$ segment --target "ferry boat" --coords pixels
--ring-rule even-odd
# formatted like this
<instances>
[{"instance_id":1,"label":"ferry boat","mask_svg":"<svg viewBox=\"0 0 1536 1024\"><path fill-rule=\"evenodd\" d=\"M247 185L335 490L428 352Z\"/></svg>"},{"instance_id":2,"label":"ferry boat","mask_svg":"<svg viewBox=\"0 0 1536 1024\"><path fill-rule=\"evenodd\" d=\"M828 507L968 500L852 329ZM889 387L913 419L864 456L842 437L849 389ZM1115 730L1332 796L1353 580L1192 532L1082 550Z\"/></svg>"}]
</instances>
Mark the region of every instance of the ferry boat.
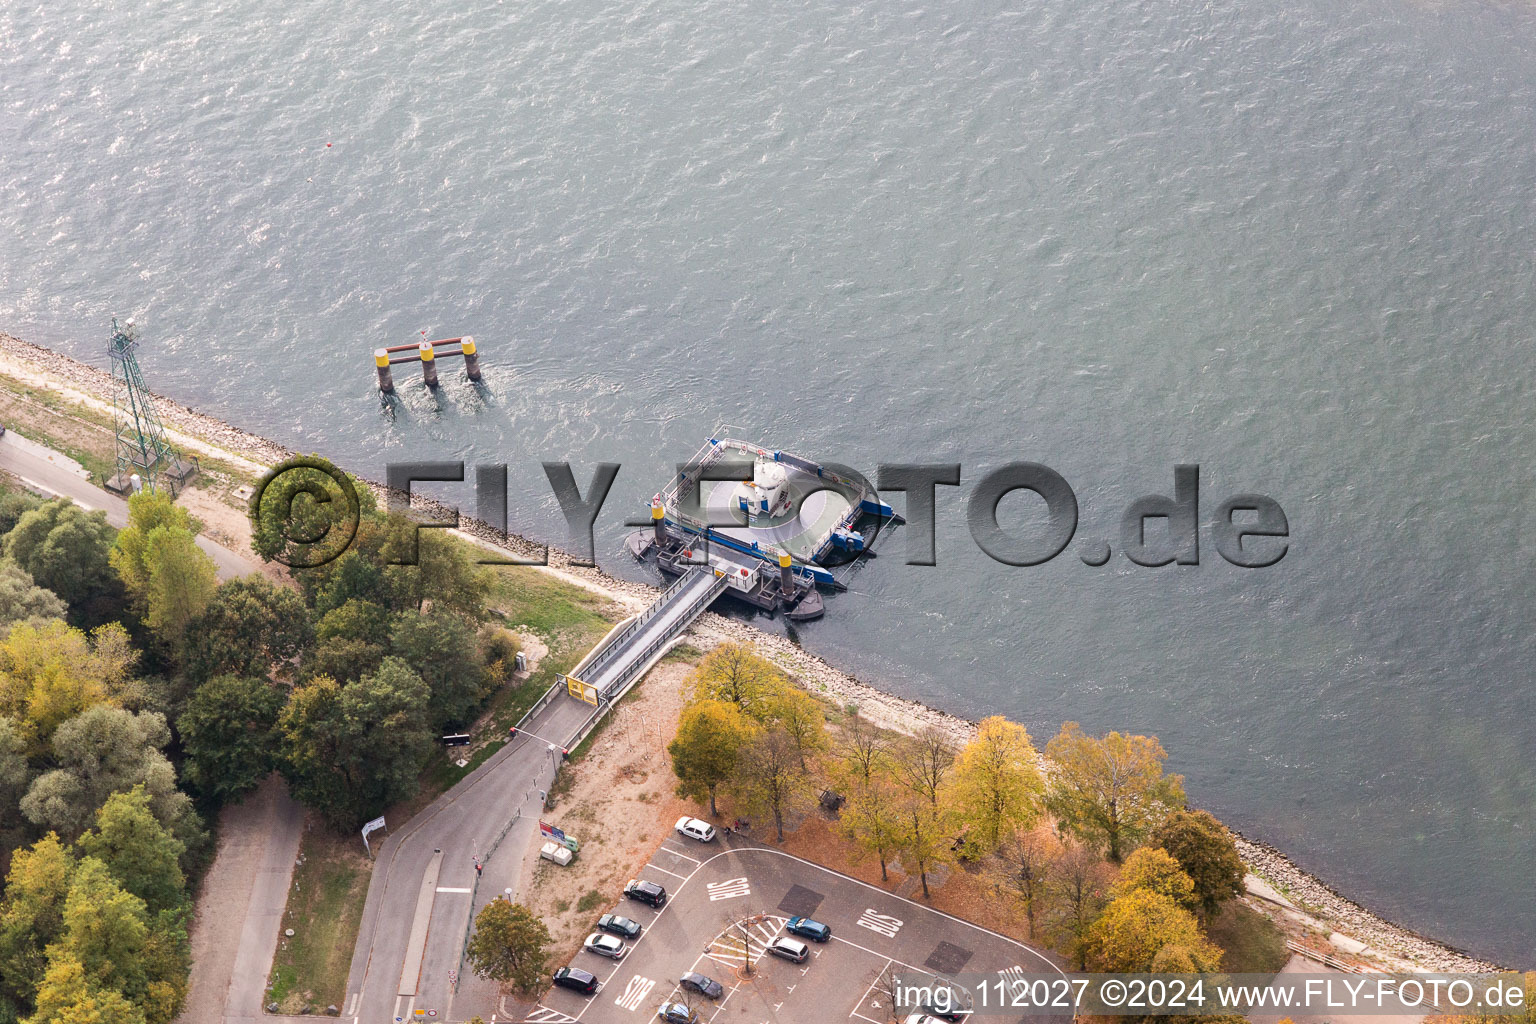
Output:
<instances>
[{"instance_id":1,"label":"ferry boat","mask_svg":"<svg viewBox=\"0 0 1536 1024\"><path fill-rule=\"evenodd\" d=\"M680 576L697 566L708 566L726 581L726 593L755 608L780 612L795 622L817 618L825 611L820 588L847 589L832 570L868 554L868 534L882 524L902 521L865 480L783 450L772 450L730 437L711 437L668 485L651 499L652 529L631 535L626 544L635 558L654 561L667 575Z\"/></svg>"}]
</instances>

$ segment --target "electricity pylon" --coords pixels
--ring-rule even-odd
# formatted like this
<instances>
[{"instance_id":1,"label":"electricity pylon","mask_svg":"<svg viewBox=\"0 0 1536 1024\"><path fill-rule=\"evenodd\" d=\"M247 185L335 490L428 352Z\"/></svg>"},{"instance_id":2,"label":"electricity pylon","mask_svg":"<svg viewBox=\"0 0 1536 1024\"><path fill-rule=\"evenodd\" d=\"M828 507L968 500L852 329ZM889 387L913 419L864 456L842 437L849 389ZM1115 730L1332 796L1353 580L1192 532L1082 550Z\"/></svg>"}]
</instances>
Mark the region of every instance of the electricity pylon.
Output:
<instances>
[{"instance_id":1,"label":"electricity pylon","mask_svg":"<svg viewBox=\"0 0 1536 1024\"><path fill-rule=\"evenodd\" d=\"M135 353L138 343L132 320L121 326L114 317L108 351L113 379L114 419L116 435L116 474L108 483L109 489L126 494L133 490L132 475L138 474L142 487L153 491L164 482L170 487L172 494L193 468L180 460L166 439L164 429L142 377Z\"/></svg>"}]
</instances>

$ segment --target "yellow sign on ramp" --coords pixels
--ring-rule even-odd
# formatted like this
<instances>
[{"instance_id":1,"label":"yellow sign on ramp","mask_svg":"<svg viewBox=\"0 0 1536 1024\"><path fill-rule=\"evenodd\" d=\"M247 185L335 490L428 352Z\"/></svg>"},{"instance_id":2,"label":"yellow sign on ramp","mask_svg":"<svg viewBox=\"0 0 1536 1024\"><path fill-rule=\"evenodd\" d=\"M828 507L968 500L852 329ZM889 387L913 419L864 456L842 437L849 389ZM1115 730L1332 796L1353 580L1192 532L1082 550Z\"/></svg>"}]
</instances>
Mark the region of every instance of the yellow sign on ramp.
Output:
<instances>
[{"instance_id":1,"label":"yellow sign on ramp","mask_svg":"<svg viewBox=\"0 0 1536 1024\"><path fill-rule=\"evenodd\" d=\"M599 695L596 687L590 685L573 676L566 677L569 694L573 697L595 706L599 705Z\"/></svg>"}]
</instances>

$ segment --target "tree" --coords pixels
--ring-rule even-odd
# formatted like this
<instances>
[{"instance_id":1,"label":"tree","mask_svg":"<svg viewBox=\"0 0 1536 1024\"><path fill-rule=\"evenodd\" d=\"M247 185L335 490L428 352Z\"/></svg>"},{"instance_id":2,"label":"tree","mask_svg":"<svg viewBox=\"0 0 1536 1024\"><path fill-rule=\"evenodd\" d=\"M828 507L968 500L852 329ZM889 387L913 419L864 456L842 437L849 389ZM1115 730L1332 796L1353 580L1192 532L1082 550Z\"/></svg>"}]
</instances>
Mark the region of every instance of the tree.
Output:
<instances>
[{"instance_id":1,"label":"tree","mask_svg":"<svg viewBox=\"0 0 1536 1024\"><path fill-rule=\"evenodd\" d=\"M878 772L890 770L891 764L891 749L886 734L865 719L855 714L845 724L837 750L835 769L843 786L850 789L856 784L869 785Z\"/></svg>"},{"instance_id":2,"label":"tree","mask_svg":"<svg viewBox=\"0 0 1536 1024\"><path fill-rule=\"evenodd\" d=\"M933 803L920 791L909 788L897 814L897 839L904 863L917 870L924 898L930 894L926 875L954 859L953 819L940 804Z\"/></svg>"},{"instance_id":3,"label":"tree","mask_svg":"<svg viewBox=\"0 0 1536 1024\"><path fill-rule=\"evenodd\" d=\"M1160 849L1148 847L1136 850L1126 859L1119 875L1111 887L1111 895L1116 898L1135 891L1149 891L1163 895L1185 909L1193 911L1199 904L1192 882L1172 856Z\"/></svg>"},{"instance_id":4,"label":"tree","mask_svg":"<svg viewBox=\"0 0 1536 1024\"><path fill-rule=\"evenodd\" d=\"M549 958L548 948L551 938L547 926L524 905L497 898L485 906L476 917L474 933L466 949L467 958L478 975L521 990L530 990L540 983Z\"/></svg>"},{"instance_id":5,"label":"tree","mask_svg":"<svg viewBox=\"0 0 1536 1024\"><path fill-rule=\"evenodd\" d=\"M12 719L0 715L0 805L7 809L14 807L27 787L31 777L31 772L26 754L26 745L19 729Z\"/></svg>"},{"instance_id":6,"label":"tree","mask_svg":"<svg viewBox=\"0 0 1536 1024\"><path fill-rule=\"evenodd\" d=\"M344 603L324 613L316 623L315 636L318 641L341 637L363 641L381 647L388 646L391 634L389 609L372 601L360 598L351 598Z\"/></svg>"},{"instance_id":7,"label":"tree","mask_svg":"<svg viewBox=\"0 0 1536 1024\"><path fill-rule=\"evenodd\" d=\"M1085 842L1105 851L1112 861L1119 862L1125 853L1141 843L1166 816L1185 802L1181 776L1163 774L1166 753L1156 738L1111 732L1098 739L1085 734L1076 722L1067 722L1047 746L1046 753L1055 766L1045 805L1059 820L1062 826Z\"/></svg>"},{"instance_id":8,"label":"tree","mask_svg":"<svg viewBox=\"0 0 1536 1024\"><path fill-rule=\"evenodd\" d=\"M732 787L745 806L755 813L759 811L771 814L775 822L777 838L782 843L784 819L800 806L809 791L809 781L800 769L798 752L793 741L784 730L775 728L759 734L743 749Z\"/></svg>"},{"instance_id":9,"label":"tree","mask_svg":"<svg viewBox=\"0 0 1536 1024\"><path fill-rule=\"evenodd\" d=\"M1088 930L1085 945L1086 959L1092 970L1110 973L1178 972L1183 973L1216 971L1219 967L1221 954L1203 935L1193 914L1161 893L1145 889L1135 889L1114 898Z\"/></svg>"},{"instance_id":10,"label":"tree","mask_svg":"<svg viewBox=\"0 0 1536 1024\"><path fill-rule=\"evenodd\" d=\"M464 545L436 529L421 529L416 521L403 515L390 515L386 524L380 552L383 586L395 610L426 611L429 601L432 608L453 612L477 624L484 620L492 579L488 571L472 561Z\"/></svg>"},{"instance_id":11,"label":"tree","mask_svg":"<svg viewBox=\"0 0 1536 1024\"><path fill-rule=\"evenodd\" d=\"M955 762L954 750L949 737L941 728L930 726L917 736L901 744L896 751L897 775L909 790L925 798L935 810L939 807L940 798Z\"/></svg>"},{"instance_id":12,"label":"tree","mask_svg":"<svg viewBox=\"0 0 1536 1024\"><path fill-rule=\"evenodd\" d=\"M75 865L74 857L54 833L50 833L30 848L19 850L13 855L0 908L0 994L21 1007L31 1005L47 963L46 949L62 935L64 907Z\"/></svg>"},{"instance_id":13,"label":"tree","mask_svg":"<svg viewBox=\"0 0 1536 1024\"><path fill-rule=\"evenodd\" d=\"M1047 891L1054 913L1050 923L1058 944L1073 960L1079 970L1086 969L1086 941L1089 929L1107 902L1108 869L1096 852L1085 846L1073 844L1065 847L1047 878Z\"/></svg>"},{"instance_id":14,"label":"tree","mask_svg":"<svg viewBox=\"0 0 1536 1024\"><path fill-rule=\"evenodd\" d=\"M194 535L189 529L179 526L158 526L148 534L143 558L148 577L143 596L145 607L144 621L160 638L175 646L181 642L190 623L204 612L218 587L216 565L211 557L197 547Z\"/></svg>"},{"instance_id":15,"label":"tree","mask_svg":"<svg viewBox=\"0 0 1536 1024\"><path fill-rule=\"evenodd\" d=\"M144 1013L121 993L92 982L80 960L72 956L61 954L54 957L49 963L37 991L37 1010L24 1024L146 1024Z\"/></svg>"},{"instance_id":16,"label":"tree","mask_svg":"<svg viewBox=\"0 0 1536 1024\"><path fill-rule=\"evenodd\" d=\"M322 616L352 600L362 600L382 607L388 602L380 566L362 550L355 546L333 562L297 575L316 612ZM360 542L374 531L366 522L360 530Z\"/></svg>"},{"instance_id":17,"label":"tree","mask_svg":"<svg viewBox=\"0 0 1536 1024\"><path fill-rule=\"evenodd\" d=\"M392 653L410 666L427 684L429 690L428 717L434 728L467 721L488 694L488 679L475 633L461 617L448 612L435 610L425 615L415 611L405 611L394 616L390 625Z\"/></svg>"},{"instance_id":18,"label":"tree","mask_svg":"<svg viewBox=\"0 0 1536 1024\"><path fill-rule=\"evenodd\" d=\"M95 821L97 811L112 794L143 785L155 817L189 847L199 846L205 838L189 797L177 789L174 769L161 751L171 738L163 716L154 712L135 713L99 704L61 725L53 737L53 758L61 766L37 777L20 803L22 813L34 824L76 837Z\"/></svg>"},{"instance_id":19,"label":"tree","mask_svg":"<svg viewBox=\"0 0 1536 1024\"><path fill-rule=\"evenodd\" d=\"M1038 799L1044 788L1035 764L1037 756L1025 727L999 716L982 719L975 737L961 750L954 767L954 795L962 824L968 826L967 841L976 853L985 854L994 851L1006 836L1020 829L1027 829L1039 817Z\"/></svg>"},{"instance_id":20,"label":"tree","mask_svg":"<svg viewBox=\"0 0 1536 1024\"><path fill-rule=\"evenodd\" d=\"M998 852L1001 869L997 887L1015 902L1026 917L1028 939L1035 939L1037 921L1048 900L1049 885L1052 874L1062 854L1061 846L1043 830L1035 828L1021 828L1001 842Z\"/></svg>"},{"instance_id":21,"label":"tree","mask_svg":"<svg viewBox=\"0 0 1536 1024\"><path fill-rule=\"evenodd\" d=\"M696 800L708 799L711 817L717 815L716 797L719 786L728 781L735 775L743 751L752 740L756 730L754 724L742 714L735 704L714 700L698 700L683 709L675 738L667 747L677 779L677 795Z\"/></svg>"},{"instance_id":22,"label":"tree","mask_svg":"<svg viewBox=\"0 0 1536 1024\"><path fill-rule=\"evenodd\" d=\"M31 576L17 564L8 560L0 562L0 631L20 621L31 621L37 626L48 620L62 619L68 611L64 601L51 591L36 585Z\"/></svg>"},{"instance_id":23,"label":"tree","mask_svg":"<svg viewBox=\"0 0 1536 1024\"><path fill-rule=\"evenodd\" d=\"M772 688L760 703L761 709L760 718L770 727L782 729L793 743L801 770L807 770L806 754L814 754L829 748L825 718L818 700L786 681Z\"/></svg>"},{"instance_id":24,"label":"tree","mask_svg":"<svg viewBox=\"0 0 1536 1024\"><path fill-rule=\"evenodd\" d=\"M12 491L0 496L0 537L9 532L26 513L36 508L42 503L42 499L26 491Z\"/></svg>"},{"instance_id":25,"label":"tree","mask_svg":"<svg viewBox=\"0 0 1536 1024\"><path fill-rule=\"evenodd\" d=\"M422 767L433 747L425 710L429 697L427 686L402 660L386 657L377 671L344 688L330 677L319 677L294 691L279 719L284 772L297 799L321 812L335 826L348 829L415 791Z\"/></svg>"},{"instance_id":26,"label":"tree","mask_svg":"<svg viewBox=\"0 0 1536 1024\"><path fill-rule=\"evenodd\" d=\"M121 888L102 861L87 856L80 861L73 875L63 914L64 931L60 941L49 950L50 958L67 957L80 961L88 983L121 992L133 1001L140 1002L146 993L149 979L142 956L150 933L144 901Z\"/></svg>"},{"instance_id":27,"label":"tree","mask_svg":"<svg viewBox=\"0 0 1536 1024\"><path fill-rule=\"evenodd\" d=\"M858 772L853 772L853 784L848 787L847 801L838 819L838 829L843 836L856 844L864 851L877 857L880 864L882 881L888 880L888 863L900 848L903 835L900 793L894 781L887 772L882 771L865 778Z\"/></svg>"},{"instance_id":28,"label":"tree","mask_svg":"<svg viewBox=\"0 0 1536 1024\"><path fill-rule=\"evenodd\" d=\"M56 620L41 624L20 622L0 642L0 713L15 718L32 752L40 755L57 727L64 721L121 693L137 655L128 644L125 630L115 624L99 627L89 635Z\"/></svg>"},{"instance_id":29,"label":"tree","mask_svg":"<svg viewBox=\"0 0 1536 1024\"><path fill-rule=\"evenodd\" d=\"M106 582L112 580L108 555L114 534L101 510L88 511L65 498L55 498L24 514L4 538L3 553L27 571L37 584L55 593L73 609L78 610L106 591Z\"/></svg>"},{"instance_id":30,"label":"tree","mask_svg":"<svg viewBox=\"0 0 1536 1024\"><path fill-rule=\"evenodd\" d=\"M350 494L324 469L288 464L281 471L269 476L267 485L260 489L259 506L251 508L252 549L265 560L281 559L288 566L321 565L343 553L354 537L353 526L376 516L376 506L371 489L348 475Z\"/></svg>"},{"instance_id":31,"label":"tree","mask_svg":"<svg viewBox=\"0 0 1536 1024\"><path fill-rule=\"evenodd\" d=\"M693 677L695 699L714 699L736 704L743 712L755 717L760 717L757 705L780 685L784 685L782 673L771 663L756 654L748 645L728 643L717 646L702 659Z\"/></svg>"},{"instance_id":32,"label":"tree","mask_svg":"<svg viewBox=\"0 0 1536 1024\"><path fill-rule=\"evenodd\" d=\"M302 676L305 680L326 676L345 684L377 671L388 652L388 648L343 636L335 636L318 642L304 659Z\"/></svg>"},{"instance_id":33,"label":"tree","mask_svg":"<svg viewBox=\"0 0 1536 1024\"><path fill-rule=\"evenodd\" d=\"M284 700L280 692L262 680L220 675L197 688L177 723L186 757L184 772L187 783L223 804L252 791L275 766L273 734Z\"/></svg>"},{"instance_id":34,"label":"tree","mask_svg":"<svg viewBox=\"0 0 1536 1024\"><path fill-rule=\"evenodd\" d=\"M189 628L180 653L184 670L198 683L221 674L266 678L276 666L297 657L313 643L313 630L301 597L293 591L255 574L224 582L216 590L206 609Z\"/></svg>"},{"instance_id":35,"label":"tree","mask_svg":"<svg viewBox=\"0 0 1536 1024\"><path fill-rule=\"evenodd\" d=\"M178 861L185 851L184 844L159 822L151 810L148 795L141 785L127 792L111 795L98 812L96 827L81 836L78 846L83 855L101 861L123 889L142 900L151 915L167 910L184 911L187 907L186 880Z\"/></svg>"},{"instance_id":36,"label":"tree","mask_svg":"<svg viewBox=\"0 0 1536 1024\"><path fill-rule=\"evenodd\" d=\"M1246 869L1229 832L1214 816L1204 811L1179 810L1173 813L1152 833L1151 843L1172 855L1192 882L1202 913L1207 920L1219 910L1221 903L1238 895L1243 891Z\"/></svg>"}]
</instances>

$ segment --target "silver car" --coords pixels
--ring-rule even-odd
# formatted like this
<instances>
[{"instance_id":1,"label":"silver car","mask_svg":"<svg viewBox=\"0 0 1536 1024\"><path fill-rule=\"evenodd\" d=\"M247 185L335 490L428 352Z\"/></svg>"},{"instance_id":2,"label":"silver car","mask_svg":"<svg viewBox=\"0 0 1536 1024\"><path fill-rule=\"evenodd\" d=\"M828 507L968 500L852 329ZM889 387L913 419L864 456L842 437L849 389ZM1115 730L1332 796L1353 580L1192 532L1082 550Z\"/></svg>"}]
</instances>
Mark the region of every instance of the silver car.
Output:
<instances>
[{"instance_id":1,"label":"silver car","mask_svg":"<svg viewBox=\"0 0 1536 1024\"><path fill-rule=\"evenodd\" d=\"M627 952L627 947L624 942L615 936L609 934L594 932L587 937L583 944L583 948L589 952L616 960L622 959Z\"/></svg>"}]
</instances>

